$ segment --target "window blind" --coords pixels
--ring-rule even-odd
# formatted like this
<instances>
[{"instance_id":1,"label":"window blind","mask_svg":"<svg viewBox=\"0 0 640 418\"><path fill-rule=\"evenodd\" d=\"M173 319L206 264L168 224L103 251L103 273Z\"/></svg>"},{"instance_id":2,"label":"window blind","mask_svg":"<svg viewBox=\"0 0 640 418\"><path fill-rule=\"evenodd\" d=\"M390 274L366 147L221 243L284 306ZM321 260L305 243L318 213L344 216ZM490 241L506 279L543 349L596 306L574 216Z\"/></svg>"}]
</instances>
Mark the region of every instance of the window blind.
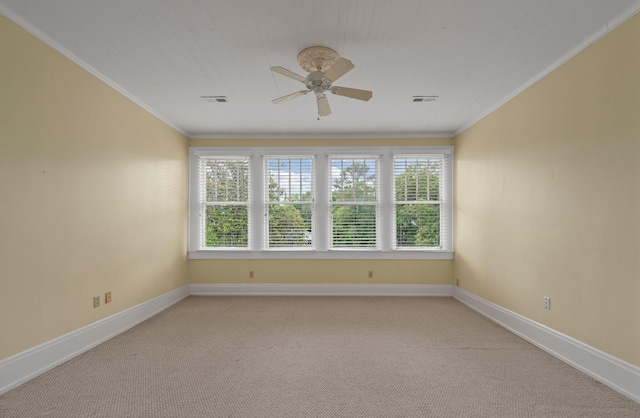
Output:
<instances>
[{"instance_id":1,"label":"window blind","mask_svg":"<svg viewBox=\"0 0 640 418\"><path fill-rule=\"evenodd\" d=\"M310 157L265 156L265 186L267 218L266 248L291 247L313 248L314 200L314 159Z\"/></svg>"},{"instance_id":2,"label":"window blind","mask_svg":"<svg viewBox=\"0 0 640 418\"><path fill-rule=\"evenodd\" d=\"M248 157L215 157L201 158L199 166L199 176L201 195L201 227L202 247L208 247L248 248L249 233L249 161Z\"/></svg>"},{"instance_id":3,"label":"window blind","mask_svg":"<svg viewBox=\"0 0 640 418\"><path fill-rule=\"evenodd\" d=\"M435 248L443 248L448 244L442 241L443 234L441 230L447 223L445 218L448 212L444 207L446 193L447 155L441 154L432 155L394 155L394 236L396 248L412 248L416 247Z\"/></svg>"},{"instance_id":4,"label":"window blind","mask_svg":"<svg viewBox=\"0 0 640 418\"><path fill-rule=\"evenodd\" d=\"M379 160L378 156L352 157L329 156L331 193L330 199L331 227L331 248L378 248L378 215L379 201L378 180Z\"/></svg>"}]
</instances>

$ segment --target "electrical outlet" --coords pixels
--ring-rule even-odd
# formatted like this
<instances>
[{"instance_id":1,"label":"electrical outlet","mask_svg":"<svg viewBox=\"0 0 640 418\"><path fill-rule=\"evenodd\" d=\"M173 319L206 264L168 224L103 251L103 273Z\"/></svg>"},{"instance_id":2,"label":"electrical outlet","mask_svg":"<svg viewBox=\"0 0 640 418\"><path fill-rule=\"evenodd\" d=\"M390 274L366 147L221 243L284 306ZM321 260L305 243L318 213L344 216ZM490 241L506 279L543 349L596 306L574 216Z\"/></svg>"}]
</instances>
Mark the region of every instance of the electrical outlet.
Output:
<instances>
[{"instance_id":1,"label":"electrical outlet","mask_svg":"<svg viewBox=\"0 0 640 418\"><path fill-rule=\"evenodd\" d=\"M456 279L456 286L459 287L459 279Z\"/></svg>"},{"instance_id":2,"label":"electrical outlet","mask_svg":"<svg viewBox=\"0 0 640 418\"><path fill-rule=\"evenodd\" d=\"M368 278L373 278L373 271L368 271Z\"/></svg>"},{"instance_id":3,"label":"electrical outlet","mask_svg":"<svg viewBox=\"0 0 640 418\"><path fill-rule=\"evenodd\" d=\"M94 297L93 300L93 307L96 308L100 306L100 297Z\"/></svg>"},{"instance_id":4,"label":"electrical outlet","mask_svg":"<svg viewBox=\"0 0 640 418\"><path fill-rule=\"evenodd\" d=\"M112 295L111 292L106 292L105 295L105 304L106 304L110 303L112 299Z\"/></svg>"},{"instance_id":5,"label":"electrical outlet","mask_svg":"<svg viewBox=\"0 0 640 418\"><path fill-rule=\"evenodd\" d=\"M249 271L249 278L254 278L254 271Z\"/></svg>"},{"instance_id":6,"label":"electrical outlet","mask_svg":"<svg viewBox=\"0 0 640 418\"><path fill-rule=\"evenodd\" d=\"M545 296L543 298L544 309L549 310L550 310L550 298Z\"/></svg>"}]
</instances>

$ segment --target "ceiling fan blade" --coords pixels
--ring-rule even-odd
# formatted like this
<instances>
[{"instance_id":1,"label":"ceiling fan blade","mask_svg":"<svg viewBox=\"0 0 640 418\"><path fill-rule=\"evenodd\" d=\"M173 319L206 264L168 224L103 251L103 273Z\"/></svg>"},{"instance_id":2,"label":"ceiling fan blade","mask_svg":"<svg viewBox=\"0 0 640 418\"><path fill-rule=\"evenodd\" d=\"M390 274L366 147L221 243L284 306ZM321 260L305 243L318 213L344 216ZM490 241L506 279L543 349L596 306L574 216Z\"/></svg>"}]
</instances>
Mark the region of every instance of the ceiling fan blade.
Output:
<instances>
[{"instance_id":1,"label":"ceiling fan blade","mask_svg":"<svg viewBox=\"0 0 640 418\"><path fill-rule=\"evenodd\" d=\"M272 71L293 79L304 83L306 80L306 78L299 75L291 71L279 66L273 66L269 69Z\"/></svg>"},{"instance_id":2,"label":"ceiling fan blade","mask_svg":"<svg viewBox=\"0 0 640 418\"><path fill-rule=\"evenodd\" d=\"M333 86L330 91L334 94L360 100L367 101L371 99L373 94L371 91L356 89L337 86Z\"/></svg>"},{"instance_id":3,"label":"ceiling fan blade","mask_svg":"<svg viewBox=\"0 0 640 418\"><path fill-rule=\"evenodd\" d=\"M333 82L354 68L354 64L349 60L341 57L324 73L324 78L325 78Z\"/></svg>"},{"instance_id":4,"label":"ceiling fan blade","mask_svg":"<svg viewBox=\"0 0 640 418\"><path fill-rule=\"evenodd\" d=\"M326 96L327 95L322 94L321 96L317 96L318 116L327 116L331 114L331 111L328 100Z\"/></svg>"},{"instance_id":5,"label":"ceiling fan blade","mask_svg":"<svg viewBox=\"0 0 640 418\"><path fill-rule=\"evenodd\" d=\"M272 100L272 103L277 104L285 102L303 95L307 94L310 90L305 90L301 91L295 92L294 93Z\"/></svg>"}]
</instances>

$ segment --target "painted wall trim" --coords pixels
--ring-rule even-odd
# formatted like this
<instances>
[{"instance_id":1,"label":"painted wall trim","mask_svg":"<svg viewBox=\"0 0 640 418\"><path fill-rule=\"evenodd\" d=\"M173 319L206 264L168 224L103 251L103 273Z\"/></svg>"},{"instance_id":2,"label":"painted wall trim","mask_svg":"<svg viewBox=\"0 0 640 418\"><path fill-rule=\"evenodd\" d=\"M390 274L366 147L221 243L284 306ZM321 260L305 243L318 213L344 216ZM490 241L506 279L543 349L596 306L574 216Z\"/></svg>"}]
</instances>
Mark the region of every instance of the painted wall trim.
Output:
<instances>
[{"instance_id":1,"label":"painted wall trim","mask_svg":"<svg viewBox=\"0 0 640 418\"><path fill-rule=\"evenodd\" d=\"M254 296L431 296L448 297L452 296L453 285L405 284L189 284L190 295L201 296L239 295Z\"/></svg>"},{"instance_id":2,"label":"painted wall trim","mask_svg":"<svg viewBox=\"0 0 640 418\"><path fill-rule=\"evenodd\" d=\"M282 139L298 139L303 138L306 140L320 140L333 139L338 140L361 139L452 139L455 131L436 131L428 132L424 132L363 132L343 133L337 134L333 133L321 134L310 134L303 132L286 132L274 134L239 133L227 132L218 133L214 132L208 133L202 133L190 135L190 139L242 139L246 140L255 139L275 140Z\"/></svg>"},{"instance_id":3,"label":"painted wall trim","mask_svg":"<svg viewBox=\"0 0 640 418\"><path fill-rule=\"evenodd\" d=\"M155 315L188 296L190 291L187 285L179 288L137 305L59 337L29 349L0 361L0 394L4 393L96 346L133 327L145 320Z\"/></svg>"},{"instance_id":4,"label":"painted wall trim","mask_svg":"<svg viewBox=\"0 0 640 418\"><path fill-rule=\"evenodd\" d=\"M486 300L455 286L452 293L454 298L515 334L540 348L548 353L635 401L640 403L640 368L615 357L525 317Z\"/></svg>"},{"instance_id":5,"label":"painted wall trim","mask_svg":"<svg viewBox=\"0 0 640 418\"><path fill-rule=\"evenodd\" d=\"M89 325L0 361L0 395L96 346L148 319L190 295L198 296L231 295L292 296L427 296L452 297L547 352L635 401L640 403L640 368L617 358L457 287L451 285L403 284L394 285L390 284L190 284L164 294Z\"/></svg>"}]
</instances>

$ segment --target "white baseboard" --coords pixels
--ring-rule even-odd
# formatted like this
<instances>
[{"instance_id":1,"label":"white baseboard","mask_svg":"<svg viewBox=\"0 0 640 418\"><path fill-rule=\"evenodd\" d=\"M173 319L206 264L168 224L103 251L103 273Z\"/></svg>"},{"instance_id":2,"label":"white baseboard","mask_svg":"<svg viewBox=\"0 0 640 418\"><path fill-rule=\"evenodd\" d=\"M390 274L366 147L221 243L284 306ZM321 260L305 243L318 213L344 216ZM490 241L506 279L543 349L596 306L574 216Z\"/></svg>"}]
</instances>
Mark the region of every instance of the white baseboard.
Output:
<instances>
[{"instance_id":1,"label":"white baseboard","mask_svg":"<svg viewBox=\"0 0 640 418\"><path fill-rule=\"evenodd\" d=\"M301 296L435 296L446 297L451 296L524 339L635 401L640 403L640 368L619 359L545 326L451 285L323 284L190 284L177 289L62 336L0 361L0 394L5 392L55 367L142 322L190 295L200 296L227 295Z\"/></svg>"},{"instance_id":2,"label":"white baseboard","mask_svg":"<svg viewBox=\"0 0 640 418\"><path fill-rule=\"evenodd\" d=\"M0 394L5 392L53 368L127 330L190 295L187 285L167 293L76 330L0 361Z\"/></svg>"},{"instance_id":3,"label":"white baseboard","mask_svg":"<svg viewBox=\"0 0 640 418\"><path fill-rule=\"evenodd\" d=\"M510 331L540 348L550 354L601 382L635 401L640 403L640 368L536 322L477 296L455 286L452 293L454 298Z\"/></svg>"},{"instance_id":4,"label":"white baseboard","mask_svg":"<svg viewBox=\"0 0 640 418\"><path fill-rule=\"evenodd\" d=\"M433 296L448 297L452 296L453 286L449 285L403 284L395 285L391 284L190 284L190 295L205 296L240 295L251 296Z\"/></svg>"}]
</instances>

